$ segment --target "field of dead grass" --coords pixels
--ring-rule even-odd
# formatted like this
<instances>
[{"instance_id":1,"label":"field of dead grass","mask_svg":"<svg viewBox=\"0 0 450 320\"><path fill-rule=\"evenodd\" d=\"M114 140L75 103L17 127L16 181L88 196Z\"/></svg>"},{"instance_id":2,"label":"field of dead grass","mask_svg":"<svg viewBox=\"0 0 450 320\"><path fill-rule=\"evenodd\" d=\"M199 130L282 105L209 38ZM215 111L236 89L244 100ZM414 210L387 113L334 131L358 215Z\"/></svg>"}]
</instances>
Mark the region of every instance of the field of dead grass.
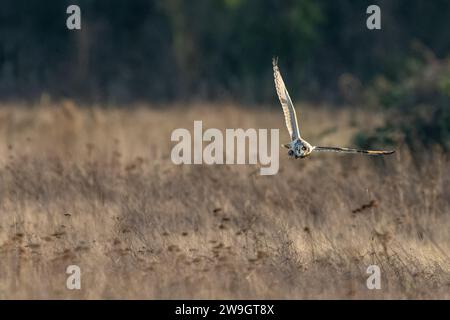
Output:
<instances>
[{"instance_id":1,"label":"field of dead grass","mask_svg":"<svg viewBox=\"0 0 450 320\"><path fill-rule=\"evenodd\" d=\"M142 106L127 110L123 108L79 107L69 101L57 104L42 104L34 106L4 105L0 106L0 299L22 298L27 299L189 298L248 299L268 298L285 299L345 298L384 299L388 298L425 299L450 298L450 168L448 156L436 150L416 162L408 150L401 148L393 156L382 158L335 154L315 154L304 160L291 160L280 150L280 172L272 177L255 174L256 166L173 165L170 159L172 129L183 127L192 130L193 120L203 120L204 127L227 128L280 128L280 144L288 141L281 111L264 107L247 109L226 105L174 106L154 109ZM352 136L360 127L369 128L384 121L380 114L344 109L332 111L324 107L299 106L302 134L311 142L326 145L350 145ZM81 290L67 290L65 267L74 264L81 267ZM366 268L374 263L381 268L381 290L368 290Z\"/></svg>"}]
</instances>

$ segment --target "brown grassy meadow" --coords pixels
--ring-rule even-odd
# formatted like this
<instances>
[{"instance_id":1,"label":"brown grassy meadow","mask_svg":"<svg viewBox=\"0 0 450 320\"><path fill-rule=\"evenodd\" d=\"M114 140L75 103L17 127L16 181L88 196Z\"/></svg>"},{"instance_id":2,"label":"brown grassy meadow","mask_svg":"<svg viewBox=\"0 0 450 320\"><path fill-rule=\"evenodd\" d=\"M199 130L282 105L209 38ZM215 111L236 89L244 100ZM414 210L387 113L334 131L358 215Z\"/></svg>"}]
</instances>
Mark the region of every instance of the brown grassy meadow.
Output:
<instances>
[{"instance_id":1,"label":"brown grassy meadow","mask_svg":"<svg viewBox=\"0 0 450 320\"><path fill-rule=\"evenodd\" d=\"M274 176L259 176L256 166L174 166L170 159L172 129L183 127L192 130L193 120L203 120L204 127L229 128L280 128L280 143L288 140L281 110L268 108L242 109L227 105L172 106L161 110L137 106L130 110L118 108L79 107L67 100L59 104L44 103L29 107L3 104L0 112L0 299L22 298L48 299L172 298L291 299L339 298L390 299L450 298L450 174L449 157L436 150L417 163L405 147L387 158L373 158L356 155L316 154L305 160L288 160L284 149L280 151L280 172ZM367 128L383 122L383 115L355 110L330 111L324 107L298 106L303 136L315 144L351 145L351 136L360 128ZM72 264L80 265L82 290L66 290L66 267ZM381 268L381 290L368 290L366 268L375 263Z\"/></svg>"}]
</instances>

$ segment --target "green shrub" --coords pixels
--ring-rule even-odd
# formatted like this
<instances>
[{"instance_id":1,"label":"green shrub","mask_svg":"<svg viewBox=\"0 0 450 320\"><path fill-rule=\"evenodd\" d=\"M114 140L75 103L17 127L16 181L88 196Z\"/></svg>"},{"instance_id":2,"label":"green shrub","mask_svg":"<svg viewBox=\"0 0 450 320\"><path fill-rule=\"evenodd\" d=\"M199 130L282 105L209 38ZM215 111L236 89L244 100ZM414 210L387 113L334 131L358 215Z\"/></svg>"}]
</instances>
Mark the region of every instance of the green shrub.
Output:
<instances>
[{"instance_id":1,"label":"green shrub","mask_svg":"<svg viewBox=\"0 0 450 320\"><path fill-rule=\"evenodd\" d=\"M404 72L399 71L396 77L378 76L366 91L367 100L385 109L387 113L387 120L385 124L371 132L361 131L354 137L355 143L362 147L369 148L377 146L396 145L404 143L412 150L419 150L424 147L429 147L433 145L438 145L446 151L450 151L450 59L444 60L438 60L427 51L428 56L425 62L418 57L405 59L405 65L397 67Z\"/></svg>"}]
</instances>

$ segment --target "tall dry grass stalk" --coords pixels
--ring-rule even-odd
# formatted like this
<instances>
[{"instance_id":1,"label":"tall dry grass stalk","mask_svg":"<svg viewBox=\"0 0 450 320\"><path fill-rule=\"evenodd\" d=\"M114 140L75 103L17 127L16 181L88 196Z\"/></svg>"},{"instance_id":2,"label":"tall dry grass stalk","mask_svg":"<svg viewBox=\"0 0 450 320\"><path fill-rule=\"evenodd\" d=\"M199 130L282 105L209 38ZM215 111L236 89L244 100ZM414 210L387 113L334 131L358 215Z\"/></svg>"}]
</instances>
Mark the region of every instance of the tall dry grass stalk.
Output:
<instances>
[{"instance_id":1,"label":"tall dry grass stalk","mask_svg":"<svg viewBox=\"0 0 450 320\"><path fill-rule=\"evenodd\" d=\"M281 128L281 139L287 139L280 110L246 110L231 106L177 106L161 111L138 106L132 110L92 107L80 108L68 100L60 105L39 105L31 108L7 105L0 108L0 298L281 298L450 298L450 169L448 156L435 151L418 166L407 150L402 149L393 157L373 158L350 155L318 154L302 161L290 160L281 152L280 173L274 176L255 176L255 166L174 166L170 160L170 132L178 127L192 128L193 120L203 120L204 126L222 128ZM380 115L363 112L331 111L303 106L300 120L304 136L317 143L346 145L356 130L383 122ZM72 264L80 265L82 290L66 290L66 267ZM366 268L375 263L381 268L382 290L368 290Z\"/></svg>"}]
</instances>

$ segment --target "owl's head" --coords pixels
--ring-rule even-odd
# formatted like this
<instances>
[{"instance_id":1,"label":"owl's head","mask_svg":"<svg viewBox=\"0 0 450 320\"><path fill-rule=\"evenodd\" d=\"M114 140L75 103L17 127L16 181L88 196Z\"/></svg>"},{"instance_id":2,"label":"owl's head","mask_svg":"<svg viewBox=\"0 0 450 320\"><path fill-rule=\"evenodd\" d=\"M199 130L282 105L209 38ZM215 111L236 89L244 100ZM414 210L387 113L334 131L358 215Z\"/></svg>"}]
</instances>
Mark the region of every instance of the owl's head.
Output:
<instances>
[{"instance_id":1,"label":"owl's head","mask_svg":"<svg viewBox=\"0 0 450 320\"><path fill-rule=\"evenodd\" d=\"M295 159L300 158L304 158L308 156L309 156L313 149L313 148L309 143L304 140L297 139L288 144L282 145L288 149L288 156L290 157L294 157Z\"/></svg>"}]
</instances>

